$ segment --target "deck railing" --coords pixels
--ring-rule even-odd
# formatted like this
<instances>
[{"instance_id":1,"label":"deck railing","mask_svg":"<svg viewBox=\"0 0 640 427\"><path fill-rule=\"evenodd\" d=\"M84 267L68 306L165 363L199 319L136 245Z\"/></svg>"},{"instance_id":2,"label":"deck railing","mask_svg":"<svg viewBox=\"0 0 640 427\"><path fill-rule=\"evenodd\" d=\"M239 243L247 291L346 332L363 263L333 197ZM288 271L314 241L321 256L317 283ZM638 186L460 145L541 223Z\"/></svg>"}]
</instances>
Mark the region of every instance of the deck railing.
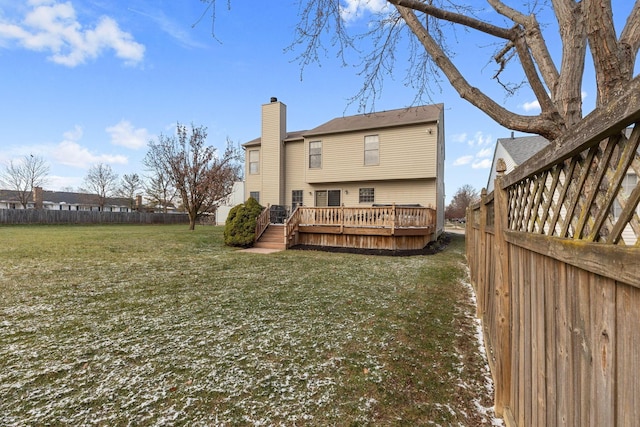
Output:
<instances>
[{"instance_id":1,"label":"deck railing","mask_svg":"<svg viewBox=\"0 0 640 427\"><path fill-rule=\"evenodd\" d=\"M381 207L299 207L297 216L298 224L312 226L316 225L329 226L362 227L382 227L386 228L427 227L435 225L435 209L423 207L403 207L393 205Z\"/></svg>"}]
</instances>

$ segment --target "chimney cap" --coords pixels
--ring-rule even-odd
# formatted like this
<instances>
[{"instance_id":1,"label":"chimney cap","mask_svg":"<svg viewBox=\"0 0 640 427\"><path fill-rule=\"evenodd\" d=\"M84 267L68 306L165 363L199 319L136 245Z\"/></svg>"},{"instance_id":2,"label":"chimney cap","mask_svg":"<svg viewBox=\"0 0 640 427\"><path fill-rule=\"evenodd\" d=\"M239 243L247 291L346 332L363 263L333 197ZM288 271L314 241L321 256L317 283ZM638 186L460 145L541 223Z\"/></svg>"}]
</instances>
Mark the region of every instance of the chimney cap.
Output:
<instances>
[{"instance_id":1,"label":"chimney cap","mask_svg":"<svg viewBox=\"0 0 640 427\"><path fill-rule=\"evenodd\" d=\"M274 103L278 101L277 98L278 97L271 97L270 100L271 103Z\"/></svg>"}]
</instances>

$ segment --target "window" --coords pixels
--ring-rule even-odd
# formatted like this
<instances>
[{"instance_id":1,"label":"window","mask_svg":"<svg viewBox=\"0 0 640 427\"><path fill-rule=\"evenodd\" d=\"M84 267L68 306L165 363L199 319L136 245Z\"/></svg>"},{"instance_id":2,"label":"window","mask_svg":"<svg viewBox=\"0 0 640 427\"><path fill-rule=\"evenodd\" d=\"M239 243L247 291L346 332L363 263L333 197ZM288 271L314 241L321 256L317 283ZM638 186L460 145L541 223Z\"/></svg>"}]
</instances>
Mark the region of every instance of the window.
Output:
<instances>
[{"instance_id":1,"label":"window","mask_svg":"<svg viewBox=\"0 0 640 427\"><path fill-rule=\"evenodd\" d=\"M294 209L298 206L302 206L303 204L303 190L292 190L292 208Z\"/></svg>"},{"instance_id":2,"label":"window","mask_svg":"<svg viewBox=\"0 0 640 427\"><path fill-rule=\"evenodd\" d=\"M364 165L379 165L379 142L378 135L364 136Z\"/></svg>"},{"instance_id":3,"label":"window","mask_svg":"<svg viewBox=\"0 0 640 427\"><path fill-rule=\"evenodd\" d=\"M340 206L340 198L341 190L321 190L315 192L316 200L316 204L315 202L316 207L327 207Z\"/></svg>"},{"instance_id":4,"label":"window","mask_svg":"<svg viewBox=\"0 0 640 427\"><path fill-rule=\"evenodd\" d=\"M637 185L638 179L637 175L633 174L627 174L624 178L622 182L620 190L619 189L620 194L623 194L625 199L630 195ZM614 203L612 209L614 218L617 220L622 212L622 207L618 201L614 199Z\"/></svg>"},{"instance_id":5,"label":"window","mask_svg":"<svg viewBox=\"0 0 640 427\"><path fill-rule=\"evenodd\" d=\"M250 150L249 153L249 173L252 174L259 174L259 150Z\"/></svg>"},{"instance_id":6,"label":"window","mask_svg":"<svg viewBox=\"0 0 640 427\"><path fill-rule=\"evenodd\" d=\"M259 204L260 200L260 193L256 191L251 191L250 194L250 198L251 198L255 199Z\"/></svg>"},{"instance_id":7,"label":"window","mask_svg":"<svg viewBox=\"0 0 640 427\"><path fill-rule=\"evenodd\" d=\"M359 191L359 203L373 203L375 199L375 195L374 188L360 188Z\"/></svg>"},{"instance_id":8,"label":"window","mask_svg":"<svg viewBox=\"0 0 640 427\"><path fill-rule=\"evenodd\" d=\"M311 141L309 144L309 168L322 168L322 141Z\"/></svg>"}]
</instances>

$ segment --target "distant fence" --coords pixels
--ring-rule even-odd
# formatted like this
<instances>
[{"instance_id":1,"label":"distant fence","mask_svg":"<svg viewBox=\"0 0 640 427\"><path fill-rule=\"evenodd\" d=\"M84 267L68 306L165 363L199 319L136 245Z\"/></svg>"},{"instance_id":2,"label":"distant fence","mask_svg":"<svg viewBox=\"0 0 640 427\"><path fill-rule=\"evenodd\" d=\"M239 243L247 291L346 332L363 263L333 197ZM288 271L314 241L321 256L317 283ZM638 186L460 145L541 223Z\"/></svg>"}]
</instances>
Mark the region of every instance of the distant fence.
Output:
<instances>
[{"instance_id":1,"label":"distant fence","mask_svg":"<svg viewBox=\"0 0 640 427\"><path fill-rule=\"evenodd\" d=\"M187 214L172 214L156 213L134 212L110 212L88 211L72 211L37 209L0 209L0 224L6 225L27 224L138 224L189 224L189 219Z\"/></svg>"},{"instance_id":2,"label":"distant fence","mask_svg":"<svg viewBox=\"0 0 640 427\"><path fill-rule=\"evenodd\" d=\"M475 290L494 382L496 412L503 415L507 426L640 426L640 179L640 79L634 79L624 97L606 108L593 113L573 130L507 175L498 176L493 194L483 191L482 201L467 211L467 257Z\"/></svg>"}]
</instances>

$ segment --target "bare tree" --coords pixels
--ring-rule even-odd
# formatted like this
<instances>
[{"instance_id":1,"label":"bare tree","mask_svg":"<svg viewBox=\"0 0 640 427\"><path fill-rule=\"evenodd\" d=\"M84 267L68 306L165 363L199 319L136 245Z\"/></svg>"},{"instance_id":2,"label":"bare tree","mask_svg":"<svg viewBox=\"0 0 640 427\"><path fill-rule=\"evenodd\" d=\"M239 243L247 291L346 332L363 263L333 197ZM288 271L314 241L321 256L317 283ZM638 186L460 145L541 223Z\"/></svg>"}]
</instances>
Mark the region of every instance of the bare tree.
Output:
<instances>
[{"instance_id":1,"label":"bare tree","mask_svg":"<svg viewBox=\"0 0 640 427\"><path fill-rule=\"evenodd\" d=\"M450 203L445 210L445 219L458 219L466 217L466 210L468 206L479 200L479 192L472 186L468 184L459 188L453 197Z\"/></svg>"},{"instance_id":2,"label":"bare tree","mask_svg":"<svg viewBox=\"0 0 640 427\"><path fill-rule=\"evenodd\" d=\"M475 0L386 0L386 6L369 22L364 33L353 34L352 30L363 27L347 24L342 0L300 0L300 19L292 48L300 52L298 58L302 67L320 60L328 49L337 49L339 57L347 63L349 50L365 55L357 55L364 81L362 89L356 97L364 105L380 93L384 74L395 74L395 61L404 60L404 51L409 53L406 82L415 88L419 97L429 92L426 88L443 74L460 96L487 114L498 123L512 130L538 134L552 141L583 118L581 96L588 49L592 59L597 89L597 108L620 96L633 75L640 44L640 0L633 3L592 0L560 0L513 2L487 0L482 9ZM508 93L518 86L517 81L501 81L508 66L517 62L519 77L533 92L542 111L536 115L522 115L507 109L487 93L488 84L483 91L468 80L476 75L463 75L455 63L456 49L453 42L458 41L462 54L479 34L483 39L483 43L496 45L492 60L496 63L495 81ZM614 26L614 7L616 14L629 13L626 22L618 32ZM559 32L560 58L554 57L548 45L555 42ZM537 18L550 11L551 20L542 25ZM216 0L204 0L210 7L215 11ZM370 7L373 2L362 0L359 5Z\"/></svg>"},{"instance_id":3,"label":"bare tree","mask_svg":"<svg viewBox=\"0 0 640 427\"><path fill-rule=\"evenodd\" d=\"M197 219L204 213L214 212L220 203L230 195L233 189L233 185L240 173L239 156L232 144L228 140L226 150L220 156L214 147L205 145L207 135L206 128L201 126L188 128L178 122L175 136L160 135L157 142L150 142L145 164L168 178L179 194L184 208L189 216L190 222L189 229L194 230Z\"/></svg>"},{"instance_id":4,"label":"bare tree","mask_svg":"<svg viewBox=\"0 0 640 427\"><path fill-rule=\"evenodd\" d=\"M115 192L117 184L118 176L109 165L99 163L90 168L84 181L87 191L93 194L97 195L99 207L101 211L104 210L104 206L107 198L111 196Z\"/></svg>"},{"instance_id":5,"label":"bare tree","mask_svg":"<svg viewBox=\"0 0 640 427\"><path fill-rule=\"evenodd\" d=\"M35 187L40 187L45 184L50 169L43 157L35 155L27 155L18 161L11 160L0 176L0 182L9 190L15 191L22 206L26 209L28 204L29 199Z\"/></svg>"},{"instance_id":6,"label":"bare tree","mask_svg":"<svg viewBox=\"0 0 640 427\"><path fill-rule=\"evenodd\" d=\"M143 183L141 179L138 174L132 173L134 174L124 174L121 179L119 187L116 194L120 197L125 198L129 201L130 207L132 210L135 206L135 199L137 194L143 187Z\"/></svg>"},{"instance_id":7,"label":"bare tree","mask_svg":"<svg viewBox=\"0 0 640 427\"><path fill-rule=\"evenodd\" d=\"M149 199L154 207L160 207L163 213L167 213L168 207L172 206L174 201L177 196L177 191L163 171L154 171L152 176L148 177L144 187L147 198Z\"/></svg>"}]
</instances>

